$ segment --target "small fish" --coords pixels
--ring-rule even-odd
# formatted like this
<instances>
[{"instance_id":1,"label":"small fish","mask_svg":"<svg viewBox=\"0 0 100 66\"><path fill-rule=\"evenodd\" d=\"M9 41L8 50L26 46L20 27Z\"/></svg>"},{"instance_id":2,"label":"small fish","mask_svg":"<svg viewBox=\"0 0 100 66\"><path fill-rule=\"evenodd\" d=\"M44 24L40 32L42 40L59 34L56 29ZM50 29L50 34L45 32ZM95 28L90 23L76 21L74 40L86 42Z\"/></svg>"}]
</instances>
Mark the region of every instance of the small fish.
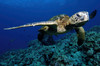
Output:
<instances>
[{"instance_id":1,"label":"small fish","mask_svg":"<svg viewBox=\"0 0 100 66\"><path fill-rule=\"evenodd\" d=\"M97 12L97 10L94 10L90 15L91 20L92 19L96 16Z\"/></svg>"}]
</instances>

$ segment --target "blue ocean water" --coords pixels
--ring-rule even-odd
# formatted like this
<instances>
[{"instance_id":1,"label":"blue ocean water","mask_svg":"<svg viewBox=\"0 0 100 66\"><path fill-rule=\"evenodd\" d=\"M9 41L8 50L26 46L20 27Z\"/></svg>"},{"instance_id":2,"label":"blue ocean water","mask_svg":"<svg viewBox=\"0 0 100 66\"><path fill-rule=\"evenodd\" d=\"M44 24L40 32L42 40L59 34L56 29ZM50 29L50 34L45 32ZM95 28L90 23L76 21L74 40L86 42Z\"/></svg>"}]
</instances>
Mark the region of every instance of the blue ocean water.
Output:
<instances>
[{"instance_id":1,"label":"blue ocean water","mask_svg":"<svg viewBox=\"0 0 100 66\"><path fill-rule=\"evenodd\" d=\"M25 48L27 47L29 41L37 38L38 32L38 28L39 30L40 26L24 28L17 29L15 30L11 30L7 31L3 30L3 28L8 27L18 26L21 25L34 22L45 21L49 20L50 18L56 15L62 14L66 14L70 16L77 12L82 11L87 11L91 13L92 11L96 9L98 12L95 18L91 20L86 24L84 26L85 30L87 30L96 25L100 25L99 18L100 20L100 1L98 0L0 0L0 53L14 49ZM60 38L62 36L61 34Z\"/></svg>"}]
</instances>

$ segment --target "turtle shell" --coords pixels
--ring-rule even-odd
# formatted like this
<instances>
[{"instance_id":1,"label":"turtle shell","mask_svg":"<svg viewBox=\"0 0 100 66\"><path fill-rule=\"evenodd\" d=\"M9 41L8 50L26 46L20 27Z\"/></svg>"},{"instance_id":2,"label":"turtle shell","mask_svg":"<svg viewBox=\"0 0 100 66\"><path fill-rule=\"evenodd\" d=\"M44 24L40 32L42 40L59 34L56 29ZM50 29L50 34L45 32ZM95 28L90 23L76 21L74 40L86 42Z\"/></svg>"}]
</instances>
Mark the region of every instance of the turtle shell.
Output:
<instances>
[{"instance_id":1,"label":"turtle shell","mask_svg":"<svg viewBox=\"0 0 100 66\"><path fill-rule=\"evenodd\" d=\"M50 21L54 21L60 19L60 20L64 18L65 17L67 17L69 20L69 16L64 14L59 15L55 16L48 20Z\"/></svg>"},{"instance_id":2,"label":"turtle shell","mask_svg":"<svg viewBox=\"0 0 100 66\"><path fill-rule=\"evenodd\" d=\"M55 21L59 19L62 20L64 18L66 18L68 21L69 17L70 16L63 14L59 15L53 17L48 20L51 21ZM54 30L58 29L57 28L57 25L49 25L48 27ZM43 26L38 30L43 30L44 31L45 30L47 26Z\"/></svg>"}]
</instances>

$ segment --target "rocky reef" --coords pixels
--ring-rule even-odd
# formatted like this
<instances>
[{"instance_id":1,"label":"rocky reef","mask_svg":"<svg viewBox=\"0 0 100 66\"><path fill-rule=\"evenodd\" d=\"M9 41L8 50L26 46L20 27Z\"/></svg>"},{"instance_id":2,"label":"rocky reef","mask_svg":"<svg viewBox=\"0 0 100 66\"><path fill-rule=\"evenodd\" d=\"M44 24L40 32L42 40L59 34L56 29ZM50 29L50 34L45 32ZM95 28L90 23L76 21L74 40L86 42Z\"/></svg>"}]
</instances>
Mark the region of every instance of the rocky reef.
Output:
<instances>
[{"instance_id":1,"label":"rocky reef","mask_svg":"<svg viewBox=\"0 0 100 66\"><path fill-rule=\"evenodd\" d=\"M56 41L55 40L55 44L46 46L41 44L38 40L34 40L29 43L28 48L24 49L21 49L19 50L6 52L6 53L0 56L0 66L100 66L100 26L96 26L90 29L91 30L86 31L86 37L85 41L82 46L78 46L77 43L77 38L76 33L67 34L67 35L60 39Z\"/></svg>"}]
</instances>

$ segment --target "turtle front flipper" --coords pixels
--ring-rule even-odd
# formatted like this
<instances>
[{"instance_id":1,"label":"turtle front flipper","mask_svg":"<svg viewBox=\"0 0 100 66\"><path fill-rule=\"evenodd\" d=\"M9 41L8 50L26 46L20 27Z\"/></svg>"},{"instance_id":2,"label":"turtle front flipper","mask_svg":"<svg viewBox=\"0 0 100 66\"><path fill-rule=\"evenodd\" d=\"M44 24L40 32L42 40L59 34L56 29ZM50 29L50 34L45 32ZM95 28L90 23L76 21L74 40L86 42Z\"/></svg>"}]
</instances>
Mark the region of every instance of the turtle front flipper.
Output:
<instances>
[{"instance_id":1,"label":"turtle front flipper","mask_svg":"<svg viewBox=\"0 0 100 66\"><path fill-rule=\"evenodd\" d=\"M85 31L83 27L75 27L75 30L77 33L78 42L77 42L80 47L83 43L85 39Z\"/></svg>"},{"instance_id":2,"label":"turtle front flipper","mask_svg":"<svg viewBox=\"0 0 100 66\"><path fill-rule=\"evenodd\" d=\"M32 23L28 24L15 27L5 28L4 29L4 30L8 30L20 28L25 27L37 26L41 26L45 25L43 26L48 25L57 25L57 22L55 21L44 21L40 22Z\"/></svg>"}]
</instances>

